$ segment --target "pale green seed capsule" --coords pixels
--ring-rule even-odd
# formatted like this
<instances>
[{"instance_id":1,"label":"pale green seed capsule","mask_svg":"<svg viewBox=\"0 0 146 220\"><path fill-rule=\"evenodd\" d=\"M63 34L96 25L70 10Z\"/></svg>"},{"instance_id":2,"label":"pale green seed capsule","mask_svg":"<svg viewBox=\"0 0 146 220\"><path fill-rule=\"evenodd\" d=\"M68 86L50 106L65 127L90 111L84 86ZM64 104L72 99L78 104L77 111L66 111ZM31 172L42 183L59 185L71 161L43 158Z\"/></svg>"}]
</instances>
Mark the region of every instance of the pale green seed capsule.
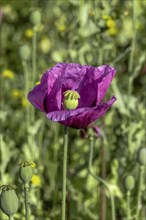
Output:
<instances>
[{"instance_id":1,"label":"pale green seed capsule","mask_svg":"<svg viewBox=\"0 0 146 220\"><path fill-rule=\"evenodd\" d=\"M71 110L76 109L78 105L78 100L72 100L64 99L64 102L63 103L66 109Z\"/></svg>"},{"instance_id":2,"label":"pale green seed capsule","mask_svg":"<svg viewBox=\"0 0 146 220\"><path fill-rule=\"evenodd\" d=\"M31 181L33 174L33 170L31 166L29 165L30 166L20 167L19 174L21 180L25 183L27 183Z\"/></svg>"},{"instance_id":3,"label":"pale green seed capsule","mask_svg":"<svg viewBox=\"0 0 146 220\"><path fill-rule=\"evenodd\" d=\"M41 13L39 11L35 11L31 13L30 20L33 25L37 25L41 23Z\"/></svg>"},{"instance_id":4,"label":"pale green seed capsule","mask_svg":"<svg viewBox=\"0 0 146 220\"><path fill-rule=\"evenodd\" d=\"M127 191L130 191L134 188L135 184L135 180L133 176L131 175L127 175L124 179L124 186Z\"/></svg>"},{"instance_id":5,"label":"pale green seed capsule","mask_svg":"<svg viewBox=\"0 0 146 220\"><path fill-rule=\"evenodd\" d=\"M143 147L139 148L137 155L138 163L139 161L140 165L146 165L146 147Z\"/></svg>"},{"instance_id":6,"label":"pale green seed capsule","mask_svg":"<svg viewBox=\"0 0 146 220\"><path fill-rule=\"evenodd\" d=\"M6 215L11 216L12 216L17 212L19 204L17 195L16 194L14 189L9 189L5 190L2 190L2 192L0 198L0 203L1 209Z\"/></svg>"},{"instance_id":7,"label":"pale green seed capsule","mask_svg":"<svg viewBox=\"0 0 146 220\"><path fill-rule=\"evenodd\" d=\"M64 96L63 103L64 107L69 110L73 110L77 108L79 103L78 100L80 97L79 95L76 91L68 90L64 92Z\"/></svg>"},{"instance_id":8,"label":"pale green seed capsule","mask_svg":"<svg viewBox=\"0 0 146 220\"><path fill-rule=\"evenodd\" d=\"M30 53L30 48L27 46L25 45L20 47L19 52L21 59L27 61L30 57L31 51Z\"/></svg>"}]
</instances>

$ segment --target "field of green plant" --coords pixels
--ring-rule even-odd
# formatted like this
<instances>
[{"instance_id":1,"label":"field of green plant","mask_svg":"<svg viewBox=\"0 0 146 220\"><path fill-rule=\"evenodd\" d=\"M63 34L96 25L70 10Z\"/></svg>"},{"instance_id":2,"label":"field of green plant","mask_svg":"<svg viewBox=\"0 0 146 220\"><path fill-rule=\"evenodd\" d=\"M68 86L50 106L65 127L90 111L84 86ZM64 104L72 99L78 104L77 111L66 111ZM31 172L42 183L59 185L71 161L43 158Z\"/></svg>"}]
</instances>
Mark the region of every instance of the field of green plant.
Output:
<instances>
[{"instance_id":1,"label":"field of green plant","mask_svg":"<svg viewBox=\"0 0 146 220\"><path fill-rule=\"evenodd\" d=\"M146 215L146 108L146 90L144 89L146 84L145 42L146 26L146 4L145 0L20 0L2 0L0 8L0 46L1 52L0 61L1 83L1 103L0 114L1 124L0 129L1 146L0 150L1 154L0 160L1 170L1 195L0 199L1 205L0 220L112 220L144 220ZM57 63L78 63L82 65L100 66L104 64L108 64L116 69L116 74L103 100L108 101L114 94L117 100L105 114L85 129L77 129L69 128L67 161L66 204L66 218L62 216L62 210L64 146L64 125L49 120L44 113L35 108L27 99L28 93L38 84L44 72L57 64Z\"/></svg>"}]
</instances>

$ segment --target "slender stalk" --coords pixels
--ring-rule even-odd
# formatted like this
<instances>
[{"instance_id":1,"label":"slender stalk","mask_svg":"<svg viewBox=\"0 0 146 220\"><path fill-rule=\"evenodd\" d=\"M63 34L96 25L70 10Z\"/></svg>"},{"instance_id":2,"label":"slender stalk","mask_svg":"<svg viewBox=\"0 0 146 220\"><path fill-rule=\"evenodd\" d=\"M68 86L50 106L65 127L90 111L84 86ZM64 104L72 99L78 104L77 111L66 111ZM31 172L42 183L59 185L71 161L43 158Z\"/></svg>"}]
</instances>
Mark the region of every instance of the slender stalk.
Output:
<instances>
[{"instance_id":1,"label":"slender stalk","mask_svg":"<svg viewBox=\"0 0 146 220\"><path fill-rule=\"evenodd\" d=\"M134 219L139 220L139 214L141 206L141 202L142 190L143 177L144 173L144 166L141 166L140 168L140 172L139 183L138 190L137 203L136 214L136 218Z\"/></svg>"},{"instance_id":2,"label":"slender stalk","mask_svg":"<svg viewBox=\"0 0 146 220\"><path fill-rule=\"evenodd\" d=\"M130 198L131 194L130 191L127 191L127 196L126 194L127 198L127 220L131 220L130 206Z\"/></svg>"},{"instance_id":3,"label":"slender stalk","mask_svg":"<svg viewBox=\"0 0 146 220\"><path fill-rule=\"evenodd\" d=\"M132 8L133 10L132 22L133 36L131 44L131 51L129 60L129 64L128 69L131 75L132 69L133 71L134 57L135 48L136 40L136 24L135 26L136 20L136 10L137 12L136 7L136 0L133 0Z\"/></svg>"},{"instance_id":4,"label":"slender stalk","mask_svg":"<svg viewBox=\"0 0 146 220\"><path fill-rule=\"evenodd\" d=\"M24 195L25 209L25 219L28 220L29 220L29 207L28 194L28 187L29 187L27 183L25 183L24 186Z\"/></svg>"},{"instance_id":5,"label":"slender stalk","mask_svg":"<svg viewBox=\"0 0 146 220\"><path fill-rule=\"evenodd\" d=\"M106 199L105 190L104 186L101 186L100 191L100 217L102 220L106 220L107 219L106 216ZM104 145L102 145L100 150L101 166L101 170L100 174L102 179L106 179L106 160L105 158L106 150Z\"/></svg>"},{"instance_id":6,"label":"slender stalk","mask_svg":"<svg viewBox=\"0 0 146 220\"><path fill-rule=\"evenodd\" d=\"M136 19L136 0L133 0L133 5L132 3L133 9L132 23L133 31L133 36L131 44L131 49L128 68L129 75L130 73L128 88L128 98L127 103L129 103L129 101L130 95L132 91L132 87L133 79L132 74L134 63L134 55L136 44L136 25L135 27Z\"/></svg>"},{"instance_id":7,"label":"slender stalk","mask_svg":"<svg viewBox=\"0 0 146 220\"><path fill-rule=\"evenodd\" d=\"M93 137L90 137L90 152L89 157L88 170L89 174L98 181L103 184L103 185L107 190L110 196L111 202L111 208L112 220L116 220L115 215L115 204L114 197L111 191L110 190L110 189L106 181L105 181L101 178L100 177L93 174L91 170L92 166L93 153L93 149L94 141Z\"/></svg>"},{"instance_id":8,"label":"slender stalk","mask_svg":"<svg viewBox=\"0 0 146 220\"><path fill-rule=\"evenodd\" d=\"M68 127L66 126L64 126L64 144L63 142L64 147L63 162L63 181L62 196L62 220L65 220L66 218L66 183L67 167L67 158L68 142Z\"/></svg>"},{"instance_id":9,"label":"slender stalk","mask_svg":"<svg viewBox=\"0 0 146 220\"><path fill-rule=\"evenodd\" d=\"M29 91L29 73L27 63L28 62L24 61L22 63L24 71L25 86L25 98L27 98L27 95ZM26 127L28 128L30 120L29 118L30 114L29 109L30 111L29 106L26 106Z\"/></svg>"},{"instance_id":10,"label":"slender stalk","mask_svg":"<svg viewBox=\"0 0 146 220\"><path fill-rule=\"evenodd\" d=\"M34 32L32 40L32 83L35 83L36 77L36 55L37 41L37 33L35 29L34 28Z\"/></svg>"},{"instance_id":11,"label":"slender stalk","mask_svg":"<svg viewBox=\"0 0 146 220\"><path fill-rule=\"evenodd\" d=\"M28 70L27 63L28 62L24 61L22 63L24 71L25 87L25 95L26 97L29 91L29 71Z\"/></svg>"},{"instance_id":12,"label":"slender stalk","mask_svg":"<svg viewBox=\"0 0 146 220\"><path fill-rule=\"evenodd\" d=\"M36 79L36 56L37 42L37 33L34 27L34 32L32 40L32 87L34 86ZM34 114L35 109L34 108L30 109L32 110L31 113L31 120L33 124L34 122L34 116L35 112Z\"/></svg>"},{"instance_id":13,"label":"slender stalk","mask_svg":"<svg viewBox=\"0 0 146 220\"><path fill-rule=\"evenodd\" d=\"M9 220L14 220L13 216L9 216Z\"/></svg>"}]
</instances>

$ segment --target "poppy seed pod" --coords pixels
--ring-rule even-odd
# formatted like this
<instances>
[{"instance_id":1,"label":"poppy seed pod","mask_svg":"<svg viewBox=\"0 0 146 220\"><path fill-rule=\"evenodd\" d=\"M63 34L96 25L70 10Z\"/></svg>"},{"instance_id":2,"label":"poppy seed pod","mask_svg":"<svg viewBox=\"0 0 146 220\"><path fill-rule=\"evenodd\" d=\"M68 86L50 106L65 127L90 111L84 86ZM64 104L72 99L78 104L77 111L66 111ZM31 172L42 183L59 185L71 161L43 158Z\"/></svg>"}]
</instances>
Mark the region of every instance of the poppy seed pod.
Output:
<instances>
[{"instance_id":1,"label":"poppy seed pod","mask_svg":"<svg viewBox=\"0 0 146 220\"><path fill-rule=\"evenodd\" d=\"M39 11L35 11L31 13L30 20L33 25L37 25L41 23L41 13Z\"/></svg>"},{"instance_id":2,"label":"poppy seed pod","mask_svg":"<svg viewBox=\"0 0 146 220\"><path fill-rule=\"evenodd\" d=\"M31 165L33 165L27 161L24 162L23 161L20 165L19 175L21 180L25 183L29 183L27 182L31 181L33 174L33 169Z\"/></svg>"},{"instance_id":3,"label":"poppy seed pod","mask_svg":"<svg viewBox=\"0 0 146 220\"><path fill-rule=\"evenodd\" d=\"M78 92L70 90L68 90L64 92L64 98L63 103L65 108L69 110L72 110L77 108L78 104L78 100L80 97L78 93Z\"/></svg>"},{"instance_id":4,"label":"poppy seed pod","mask_svg":"<svg viewBox=\"0 0 146 220\"><path fill-rule=\"evenodd\" d=\"M133 176L131 175L127 175L124 179L124 186L127 191L130 191L134 188L135 184L135 180Z\"/></svg>"},{"instance_id":5,"label":"poppy seed pod","mask_svg":"<svg viewBox=\"0 0 146 220\"><path fill-rule=\"evenodd\" d=\"M142 147L138 149L137 156L138 161L140 164L141 165L146 165L146 147Z\"/></svg>"},{"instance_id":6,"label":"poppy seed pod","mask_svg":"<svg viewBox=\"0 0 146 220\"><path fill-rule=\"evenodd\" d=\"M30 57L30 48L28 46L24 45L25 46L21 46L19 50L19 52L21 59L27 61Z\"/></svg>"},{"instance_id":7,"label":"poppy seed pod","mask_svg":"<svg viewBox=\"0 0 146 220\"><path fill-rule=\"evenodd\" d=\"M17 195L16 194L14 188L13 188L10 186L5 186L2 188L2 192L0 198L0 203L1 209L6 215L11 216L12 216L17 212L19 204Z\"/></svg>"}]
</instances>

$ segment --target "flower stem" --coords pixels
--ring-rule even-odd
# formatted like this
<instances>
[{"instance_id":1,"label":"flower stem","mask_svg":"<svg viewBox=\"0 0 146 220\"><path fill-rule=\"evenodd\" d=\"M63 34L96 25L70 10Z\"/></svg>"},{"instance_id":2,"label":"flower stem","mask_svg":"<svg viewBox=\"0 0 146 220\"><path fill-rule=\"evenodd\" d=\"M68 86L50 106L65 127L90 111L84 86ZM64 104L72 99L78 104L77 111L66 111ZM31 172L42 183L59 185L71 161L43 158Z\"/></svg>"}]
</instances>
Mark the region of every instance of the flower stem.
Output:
<instances>
[{"instance_id":1,"label":"flower stem","mask_svg":"<svg viewBox=\"0 0 146 220\"><path fill-rule=\"evenodd\" d=\"M64 126L64 141L63 143L64 147L63 162L63 181L62 196L62 220L65 220L66 212L66 183L67 167L67 157L68 141L68 127L66 126Z\"/></svg>"},{"instance_id":2,"label":"flower stem","mask_svg":"<svg viewBox=\"0 0 146 220\"><path fill-rule=\"evenodd\" d=\"M37 33L34 27L34 32L32 40L32 86L33 86L36 80L36 56L37 42ZM33 107L32 109L32 114L31 115L32 123L34 123L34 116L35 112L33 111L35 111Z\"/></svg>"},{"instance_id":3,"label":"flower stem","mask_svg":"<svg viewBox=\"0 0 146 220\"><path fill-rule=\"evenodd\" d=\"M127 198L127 220L131 220L130 206L130 198L131 194L130 191L127 191L127 196L126 194Z\"/></svg>"},{"instance_id":4,"label":"flower stem","mask_svg":"<svg viewBox=\"0 0 146 220\"><path fill-rule=\"evenodd\" d=\"M24 61L22 63L24 71L25 86L25 98L27 98L27 95L29 91L29 73L27 63L28 62ZM30 120L29 118L30 114L29 110L30 112L29 106L26 106L26 127L28 128Z\"/></svg>"},{"instance_id":5,"label":"flower stem","mask_svg":"<svg viewBox=\"0 0 146 220\"><path fill-rule=\"evenodd\" d=\"M13 216L9 216L9 220L13 220L14 219Z\"/></svg>"},{"instance_id":6,"label":"flower stem","mask_svg":"<svg viewBox=\"0 0 146 220\"><path fill-rule=\"evenodd\" d=\"M36 77L36 55L37 41L37 33L35 29L34 32L32 42L32 83L35 83Z\"/></svg>"},{"instance_id":7,"label":"flower stem","mask_svg":"<svg viewBox=\"0 0 146 220\"><path fill-rule=\"evenodd\" d=\"M132 87L133 79L132 73L134 66L134 55L136 44L136 24L135 26L137 14L135 13L137 12L136 7L136 0L133 0L133 5L132 3L133 9L132 23L133 31L133 36L131 44L131 50L129 59L128 72L130 76L129 75L128 91L128 98L127 103L129 103L130 95L132 91Z\"/></svg>"},{"instance_id":8,"label":"flower stem","mask_svg":"<svg viewBox=\"0 0 146 220\"><path fill-rule=\"evenodd\" d=\"M25 219L28 220L29 220L29 208L28 195L28 187L29 187L27 183L25 183L24 186L24 195L25 209Z\"/></svg>"},{"instance_id":9,"label":"flower stem","mask_svg":"<svg viewBox=\"0 0 146 220\"><path fill-rule=\"evenodd\" d=\"M90 137L90 152L89 157L88 170L89 174L98 181L103 184L103 185L107 190L110 196L111 202L111 208L112 220L115 220L115 204L114 197L111 191L110 190L110 189L106 181L105 181L101 178L99 176L95 176L92 172L91 170L92 166L93 153L93 149L94 141L93 137Z\"/></svg>"},{"instance_id":10,"label":"flower stem","mask_svg":"<svg viewBox=\"0 0 146 220\"><path fill-rule=\"evenodd\" d=\"M140 169L140 176L139 180L138 193L137 202L136 217L136 218L134 219L139 220L139 217L140 207L141 209L140 205L141 201L142 189L143 178L144 170L144 166L141 166Z\"/></svg>"}]
</instances>

